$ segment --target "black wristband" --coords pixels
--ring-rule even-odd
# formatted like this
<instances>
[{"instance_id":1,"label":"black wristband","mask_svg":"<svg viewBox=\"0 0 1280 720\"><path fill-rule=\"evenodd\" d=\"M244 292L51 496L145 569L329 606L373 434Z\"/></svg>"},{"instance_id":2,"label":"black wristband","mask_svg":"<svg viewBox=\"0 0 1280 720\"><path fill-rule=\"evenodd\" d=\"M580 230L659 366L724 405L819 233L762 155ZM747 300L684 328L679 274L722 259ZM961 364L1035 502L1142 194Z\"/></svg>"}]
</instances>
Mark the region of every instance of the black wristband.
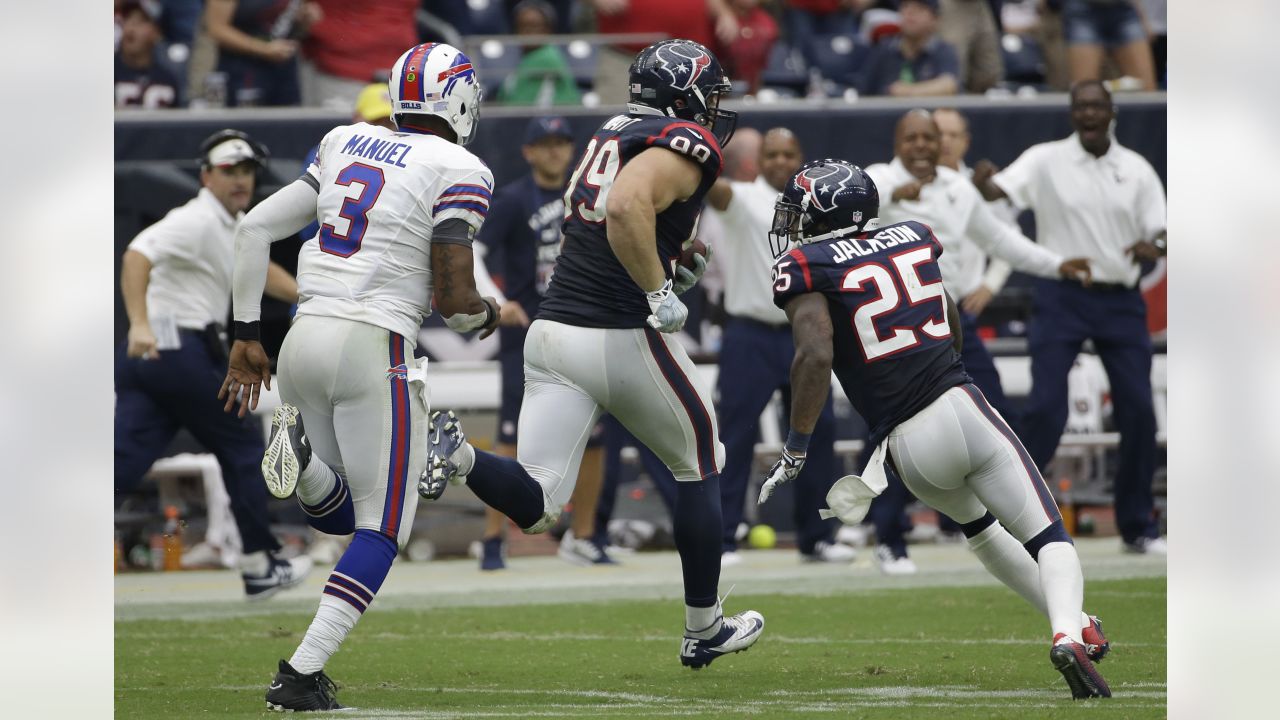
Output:
<instances>
[{"instance_id":1,"label":"black wristband","mask_svg":"<svg viewBox=\"0 0 1280 720\"><path fill-rule=\"evenodd\" d=\"M500 317L500 310L497 305L496 301L492 301L488 298L482 298L486 306L486 318L482 328L486 329L496 325Z\"/></svg>"},{"instance_id":2,"label":"black wristband","mask_svg":"<svg viewBox=\"0 0 1280 720\"><path fill-rule=\"evenodd\" d=\"M260 321L247 322L233 321L233 340L243 341L260 342Z\"/></svg>"}]
</instances>

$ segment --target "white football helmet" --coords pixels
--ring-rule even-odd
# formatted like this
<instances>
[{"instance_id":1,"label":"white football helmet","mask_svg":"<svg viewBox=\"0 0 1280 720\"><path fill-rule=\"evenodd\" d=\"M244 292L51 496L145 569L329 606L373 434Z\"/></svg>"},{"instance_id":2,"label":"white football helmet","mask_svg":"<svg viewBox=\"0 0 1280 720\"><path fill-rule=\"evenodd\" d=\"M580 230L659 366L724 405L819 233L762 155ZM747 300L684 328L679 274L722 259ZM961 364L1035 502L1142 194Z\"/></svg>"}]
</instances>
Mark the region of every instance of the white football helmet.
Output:
<instances>
[{"instance_id":1,"label":"white football helmet","mask_svg":"<svg viewBox=\"0 0 1280 720\"><path fill-rule=\"evenodd\" d=\"M473 139L477 127L482 90L470 59L453 46L442 43L424 43L411 48L400 57L392 68L388 83L393 119L399 126L402 115L416 114L437 116L445 120L456 134L460 145L466 145Z\"/></svg>"}]
</instances>

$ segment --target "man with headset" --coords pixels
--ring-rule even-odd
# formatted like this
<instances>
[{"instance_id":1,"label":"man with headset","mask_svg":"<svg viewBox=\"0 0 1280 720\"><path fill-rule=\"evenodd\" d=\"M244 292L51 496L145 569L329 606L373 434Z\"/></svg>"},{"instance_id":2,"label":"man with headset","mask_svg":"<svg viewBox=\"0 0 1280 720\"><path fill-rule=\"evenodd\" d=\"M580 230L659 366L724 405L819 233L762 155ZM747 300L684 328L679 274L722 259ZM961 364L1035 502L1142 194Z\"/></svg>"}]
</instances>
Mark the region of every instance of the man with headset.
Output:
<instances>
[{"instance_id":1,"label":"man with headset","mask_svg":"<svg viewBox=\"0 0 1280 720\"><path fill-rule=\"evenodd\" d=\"M261 599L302 582L312 566L309 558L282 559L275 555L281 547L269 530L265 489L259 466L265 445L258 421L223 413L217 395L228 365L223 326L229 314L236 225L251 201L257 173L266 159L266 149L238 130L222 130L201 144L200 194L139 234L130 244L123 257L120 285L129 322L128 338L117 350L115 362L115 492L133 491L149 468L166 450L179 428L185 428L217 457L243 544L240 567L248 599ZM289 273L273 262L266 289L268 296L290 303L297 303L297 283Z\"/></svg>"}]
</instances>

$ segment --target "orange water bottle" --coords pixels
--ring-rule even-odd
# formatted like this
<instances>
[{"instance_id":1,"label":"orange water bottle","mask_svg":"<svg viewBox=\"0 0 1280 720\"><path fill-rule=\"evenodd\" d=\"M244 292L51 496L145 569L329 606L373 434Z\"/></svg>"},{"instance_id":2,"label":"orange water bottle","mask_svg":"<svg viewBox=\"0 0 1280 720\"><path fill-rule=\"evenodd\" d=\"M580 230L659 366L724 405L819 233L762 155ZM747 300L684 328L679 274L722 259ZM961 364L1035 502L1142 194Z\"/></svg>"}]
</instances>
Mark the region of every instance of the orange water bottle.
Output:
<instances>
[{"instance_id":1,"label":"orange water bottle","mask_svg":"<svg viewBox=\"0 0 1280 720\"><path fill-rule=\"evenodd\" d=\"M168 571L181 570L182 542L182 529L178 509L172 505L165 508L165 521L163 540L163 570Z\"/></svg>"},{"instance_id":2,"label":"orange water bottle","mask_svg":"<svg viewBox=\"0 0 1280 720\"><path fill-rule=\"evenodd\" d=\"M1064 477L1058 481L1059 493L1059 507L1062 517L1063 523L1068 533L1073 537L1077 534L1076 511L1075 505L1071 498L1071 479Z\"/></svg>"}]
</instances>

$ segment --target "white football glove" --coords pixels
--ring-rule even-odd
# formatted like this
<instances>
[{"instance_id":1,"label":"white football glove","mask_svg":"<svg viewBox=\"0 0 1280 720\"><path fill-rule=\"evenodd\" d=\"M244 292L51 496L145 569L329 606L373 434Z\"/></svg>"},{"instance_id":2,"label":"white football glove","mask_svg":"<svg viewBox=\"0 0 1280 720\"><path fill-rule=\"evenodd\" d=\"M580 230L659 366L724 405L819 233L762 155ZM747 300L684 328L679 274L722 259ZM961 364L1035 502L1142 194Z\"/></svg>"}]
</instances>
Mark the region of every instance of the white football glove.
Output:
<instances>
[{"instance_id":1,"label":"white football glove","mask_svg":"<svg viewBox=\"0 0 1280 720\"><path fill-rule=\"evenodd\" d=\"M708 244L705 255L696 253L693 256L695 268L691 270L677 263L673 280L673 292L677 295L681 295L690 289L698 282L705 272L713 250Z\"/></svg>"},{"instance_id":2,"label":"white football glove","mask_svg":"<svg viewBox=\"0 0 1280 720\"><path fill-rule=\"evenodd\" d=\"M776 487L781 484L795 479L803 467L807 454L793 454L784 448L778 461L773 465L765 482L761 488L758 499L758 505L764 504L772 494Z\"/></svg>"},{"instance_id":3,"label":"white football glove","mask_svg":"<svg viewBox=\"0 0 1280 720\"><path fill-rule=\"evenodd\" d=\"M673 284L671 280L667 280L659 289L645 294L652 314L647 318L647 325L663 333L671 333L679 331L683 327L688 315L688 311L686 307L679 299L673 289Z\"/></svg>"}]
</instances>

